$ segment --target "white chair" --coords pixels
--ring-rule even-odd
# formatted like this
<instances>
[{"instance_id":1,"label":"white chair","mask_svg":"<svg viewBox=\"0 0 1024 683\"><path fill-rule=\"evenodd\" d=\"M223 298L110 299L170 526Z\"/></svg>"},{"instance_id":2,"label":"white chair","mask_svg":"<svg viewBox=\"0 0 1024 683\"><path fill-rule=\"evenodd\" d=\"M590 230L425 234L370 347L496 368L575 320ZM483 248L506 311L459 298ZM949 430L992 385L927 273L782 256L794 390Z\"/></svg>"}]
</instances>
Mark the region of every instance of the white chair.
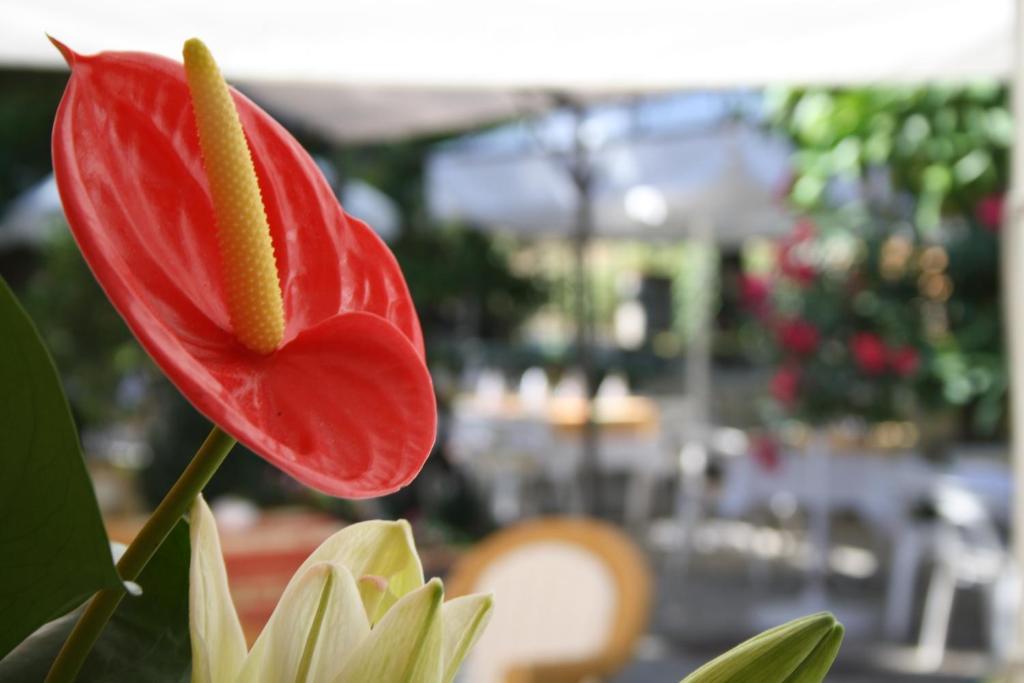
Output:
<instances>
[{"instance_id":1,"label":"white chair","mask_svg":"<svg viewBox=\"0 0 1024 683\"><path fill-rule=\"evenodd\" d=\"M985 590L990 646L997 659L1003 659L1007 653L1006 649L1013 640L1015 607L1019 599L1015 569L1004 545L982 502L972 493L954 485L939 485L935 498L940 521L933 548L933 567L926 596L917 653L918 663L925 667L936 668L941 664L945 651L955 592L959 587L976 587Z\"/></svg>"},{"instance_id":2,"label":"white chair","mask_svg":"<svg viewBox=\"0 0 1024 683\"><path fill-rule=\"evenodd\" d=\"M955 594L961 587L984 590L990 650L997 661L1004 661L1015 638L1015 613L1020 600L1019 573L984 504L975 494L952 482L939 482L932 495L938 518L932 523L910 523L896 537L886 609L886 634L890 637L901 637L908 631L917 568L925 560L930 558L931 566L916 650L917 664L924 669L937 669L944 659Z\"/></svg>"}]
</instances>

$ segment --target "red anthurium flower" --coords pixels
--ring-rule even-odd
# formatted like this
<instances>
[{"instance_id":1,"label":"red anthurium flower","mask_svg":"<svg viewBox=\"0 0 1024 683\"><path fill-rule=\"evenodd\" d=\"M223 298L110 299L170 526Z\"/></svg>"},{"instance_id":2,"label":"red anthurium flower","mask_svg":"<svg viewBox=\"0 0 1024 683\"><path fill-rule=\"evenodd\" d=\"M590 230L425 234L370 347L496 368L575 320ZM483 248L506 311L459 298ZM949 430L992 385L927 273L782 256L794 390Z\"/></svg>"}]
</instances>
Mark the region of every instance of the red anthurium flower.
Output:
<instances>
[{"instance_id":1,"label":"red anthurium flower","mask_svg":"<svg viewBox=\"0 0 1024 683\"><path fill-rule=\"evenodd\" d=\"M277 302L275 312L256 311L258 334L270 330L261 340L240 342L243 310L232 302L254 275L223 254L246 249L218 232L231 216L215 209L210 187L217 150L200 144L196 118L183 64L143 53L105 53L83 57L58 44L73 70L56 118L52 145L55 174L70 228L97 280L147 352L197 409L252 450L307 485L330 494L349 497L377 496L397 489L414 479L433 445L437 414L416 314L396 260L370 228L344 212L312 159L277 122L234 90L213 106L234 104L245 138L237 137L244 156L247 145L258 182L255 213L262 194L265 257L258 269Z\"/></svg>"},{"instance_id":2,"label":"red anthurium flower","mask_svg":"<svg viewBox=\"0 0 1024 683\"><path fill-rule=\"evenodd\" d=\"M850 341L850 350L858 367L868 375L880 375L886 370L888 362L888 355L886 347L878 335L868 332L854 334Z\"/></svg>"},{"instance_id":3,"label":"red anthurium flower","mask_svg":"<svg viewBox=\"0 0 1024 683\"><path fill-rule=\"evenodd\" d=\"M784 321L779 325L777 334L780 345L787 350L798 355L809 355L817 349L820 337L818 330L814 325L805 320L797 318Z\"/></svg>"},{"instance_id":4,"label":"red anthurium flower","mask_svg":"<svg viewBox=\"0 0 1024 683\"><path fill-rule=\"evenodd\" d=\"M902 377L909 377L916 373L920 365L920 355L915 347L908 345L889 350L889 354L888 361L890 366L896 374Z\"/></svg>"}]
</instances>

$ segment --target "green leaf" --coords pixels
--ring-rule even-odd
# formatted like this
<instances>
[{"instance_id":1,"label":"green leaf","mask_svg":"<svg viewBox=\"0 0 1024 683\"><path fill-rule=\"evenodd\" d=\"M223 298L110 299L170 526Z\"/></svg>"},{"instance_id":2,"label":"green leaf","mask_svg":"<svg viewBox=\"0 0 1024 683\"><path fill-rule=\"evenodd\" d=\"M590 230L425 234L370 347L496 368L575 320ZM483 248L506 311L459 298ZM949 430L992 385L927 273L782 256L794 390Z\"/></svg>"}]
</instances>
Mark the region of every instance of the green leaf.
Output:
<instances>
[{"instance_id":1,"label":"green leaf","mask_svg":"<svg viewBox=\"0 0 1024 683\"><path fill-rule=\"evenodd\" d=\"M54 366L33 325L4 281L0 280L0 443L3 447L0 458L0 597L0 658L40 626L66 613L99 589L120 586L108 542L78 442L76 430Z\"/></svg>"},{"instance_id":2,"label":"green leaf","mask_svg":"<svg viewBox=\"0 0 1024 683\"><path fill-rule=\"evenodd\" d=\"M139 596L126 595L84 665L77 683L121 683L128 680L137 683L185 683L190 679L191 669L188 611L188 588L190 553L188 528L186 522L179 522L147 566L137 582L144 592ZM0 662L0 683L10 683L43 680L50 666L77 619L79 609L39 630Z\"/></svg>"}]
</instances>

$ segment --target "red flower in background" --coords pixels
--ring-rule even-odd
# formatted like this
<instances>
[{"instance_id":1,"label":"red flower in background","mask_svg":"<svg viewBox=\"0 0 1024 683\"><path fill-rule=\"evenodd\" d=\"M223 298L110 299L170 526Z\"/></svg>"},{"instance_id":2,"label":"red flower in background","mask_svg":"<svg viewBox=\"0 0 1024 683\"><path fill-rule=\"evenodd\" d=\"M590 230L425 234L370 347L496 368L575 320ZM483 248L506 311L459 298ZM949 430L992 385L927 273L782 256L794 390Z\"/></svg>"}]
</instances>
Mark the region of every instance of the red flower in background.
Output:
<instances>
[{"instance_id":1,"label":"red flower in background","mask_svg":"<svg viewBox=\"0 0 1024 683\"><path fill-rule=\"evenodd\" d=\"M811 240L817 235L817 227L811 219L807 218L802 218L796 222L788 238L791 242L798 243Z\"/></svg>"},{"instance_id":2,"label":"red flower in background","mask_svg":"<svg viewBox=\"0 0 1024 683\"><path fill-rule=\"evenodd\" d=\"M915 347L908 345L889 350L889 354L888 361L890 366L896 374L902 377L909 377L916 373L920 366L920 355L918 351Z\"/></svg>"},{"instance_id":3,"label":"red flower in background","mask_svg":"<svg viewBox=\"0 0 1024 683\"><path fill-rule=\"evenodd\" d=\"M982 198L978 203L975 209L975 214L977 219L982 226L992 232L998 232L1002 226L1004 213L1005 197L1004 193L993 193Z\"/></svg>"},{"instance_id":4,"label":"red flower in background","mask_svg":"<svg viewBox=\"0 0 1024 683\"><path fill-rule=\"evenodd\" d=\"M799 399L799 388L801 377L800 369L789 366L785 366L777 370L770 383L770 393L776 400L785 405L789 406L794 404Z\"/></svg>"},{"instance_id":5,"label":"red flower in background","mask_svg":"<svg viewBox=\"0 0 1024 683\"><path fill-rule=\"evenodd\" d=\"M767 314L769 306L769 298L771 294L771 284L769 278L745 274L741 274L739 281L739 285L741 304L756 315L761 316Z\"/></svg>"},{"instance_id":6,"label":"red flower in background","mask_svg":"<svg viewBox=\"0 0 1024 683\"><path fill-rule=\"evenodd\" d=\"M436 424L435 400L425 363L420 327L405 283L394 257L368 226L344 212L313 160L279 124L241 94L231 93L247 139L269 225L284 313L283 340L269 353L259 353L239 342L232 330L209 183L201 157L192 101L181 63L143 53L105 53L84 57L60 46L73 71L57 115L52 141L55 174L70 228L94 275L143 347L195 407L239 441L303 483L330 494L354 497L377 496L399 488L415 478L432 446Z\"/></svg>"},{"instance_id":7,"label":"red flower in background","mask_svg":"<svg viewBox=\"0 0 1024 683\"><path fill-rule=\"evenodd\" d=\"M779 344L787 350L798 355L808 355L814 352L818 347L820 336L818 329L812 324L802 319L791 319L780 323L777 332Z\"/></svg>"},{"instance_id":8,"label":"red flower in background","mask_svg":"<svg viewBox=\"0 0 1024 683\"><path fill-rule=\"evenodd\" d=\"M751 455L757 464L767 471L773 471L777 469L780 463L780 451L778 442L771 436L766 434L762 434L752 439L750 450Z\"/></svg>"},{"instance_id":9,"label":"red flower in background","mask_svg":"<svg viewBox=\"0 0 1024 683\"><path fill-rule=\"evenodd\" d=\"M889 357L886 347L878 335L868 332L854 334L849 343L851 352L858 367L868 375L877 375L883 373L887 368Z\"/></svg>"},{"instance_id":10,"label":"red flower in background","mask_svg":"<svg viewBox=\"0 0 1024 683\"><path fill-rule=\"evenodd\" d=\"M802 245L813 239L816 233L816 227L811 221L804 219L796 224L791 234L782 241L779 246L778 259L779 269L782 275L792 280L801 286L811 285L817 276L817 272L813 264L809 263L803 255Z\"/></svg>"}]
</instances>

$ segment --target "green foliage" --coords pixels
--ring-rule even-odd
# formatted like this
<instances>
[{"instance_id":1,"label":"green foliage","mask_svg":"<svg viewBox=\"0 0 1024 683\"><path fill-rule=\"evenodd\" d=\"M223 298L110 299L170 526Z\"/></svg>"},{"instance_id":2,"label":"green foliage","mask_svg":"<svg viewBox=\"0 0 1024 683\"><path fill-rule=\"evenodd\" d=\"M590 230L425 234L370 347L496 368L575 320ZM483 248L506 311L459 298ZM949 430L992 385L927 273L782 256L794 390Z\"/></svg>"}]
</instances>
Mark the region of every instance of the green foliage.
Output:
<instances>
[{"instance_id":1,"label":"green foliage","mask_svg":"<svg viewBox=\"0 0 1024 683\"><path fill-rule=\"evenodd\" d=\"M78 680L84 683L119 683L126 681L141 683L186 683L191 676L191 658L188 609L190 549L188 527L183 520L174 529L148 564L137 582L142 590L142 595L125 597L86 660ZM26 681L42 681L79 615L77 611L54 622L25 641L0 663L0 683L20 683Z\"/></svg>"},{"instance_id":2,"label":"green foliage","mask_svg":"<svg viewBox=\"0 0 1024 683\"><path fill-rule=\"evenodd\" d=\"M149 361L93 277L66 228L58 238L42 249L40 266L24 286L23 297L25 308L39 327L61 373L73 410L83 426L105 424L127 412L136 413L138 406L119 406L117 400L119 386L123 378L132 373L147 373L150 367Z\"/></svg>"},{"instance_id":3,"label":"green foliage","mask_svg":"<svg viewBox=\"0 0 1024 683\"><path fill-rule=\"evenodd\" d=\"M3 391L0 408L0 442L3 446L3 475L0 479L0 593L0 657L39 626L72 610L98 589L120 587L97 504L79 447L77 436L55 369L32 324L4 282L0 281L0 382Z\"/></svg>"},{"instance_id":4,"label":"green foliage","mask_svg":"<svg viewBox=\"0 0 1024 683\"><path fill-rule=\"evenodd\" d=\"M19 70L0 70L0 135L0 211L12 199L50 172L50 135L53 117L68 77L66 73L56 73ZM45 40L40 33L39 40Z\"/></svg>"},{"instance_id":5,"label":"green foliage","mask_svg":"<svg viewBox=\"0 0 1024 683\"><path fill-rule=\"evenodd\" d=\"M467 333L484 338L507 338L521 322L545 300L547 292L539 282L516 275L510 268L507 254L500 250L491 235L458 226L445 229L406 231L392 246L401 265L427 334L439 334L468 327Z\"/></svg>"},{"instance_id":6,"label":"green foliage","mask_svg":"<svg viewBox=\"0 0 1024 683\"><path fill-rule=\"evenodd\" d=\"M772 94L774 124L790 135L797 147L790 200L820 224L855 235L869 234L868 257L858 276L872 296L858 323L868 327L885 327L903 315L921 331L927 377L917 393L933 403L966 408L974 431L987 434L1001 427L1006 393L999 282L999 232L1003 199L1008 183L1008 160L1013 128L1005 87L983 83L965 87L938 86L906 88L815 89L779 91ZM891 287L877 261L886 238L897 234L910 238L918 252L930 246L941 247L948 262L941 270L948 284L942 291L914 281ZM840 310L845 303L837 297L830 302Z\"/></svg>"},{"instance_id":7,"label":"green foliage","mask_svg":"<svg viewBox=\"0 0 1024 683\"><path fill-rule=\"evenodd\" d=\"M1012 139L1012 119L1006 101L1005 89L994 84L980 84L965 88L941 87L786 90L774 94L776 124L789 133L798 146L797 171L791 198L804 209L817 209L828 202L825 190L834 178L863 180L871 168L888 168L893 188L914 197L916 224L923 229L936 228L941 217L950 213L971 216L980 198L1005 189L1009 149Z\"/></svg>"}]
</instances>

